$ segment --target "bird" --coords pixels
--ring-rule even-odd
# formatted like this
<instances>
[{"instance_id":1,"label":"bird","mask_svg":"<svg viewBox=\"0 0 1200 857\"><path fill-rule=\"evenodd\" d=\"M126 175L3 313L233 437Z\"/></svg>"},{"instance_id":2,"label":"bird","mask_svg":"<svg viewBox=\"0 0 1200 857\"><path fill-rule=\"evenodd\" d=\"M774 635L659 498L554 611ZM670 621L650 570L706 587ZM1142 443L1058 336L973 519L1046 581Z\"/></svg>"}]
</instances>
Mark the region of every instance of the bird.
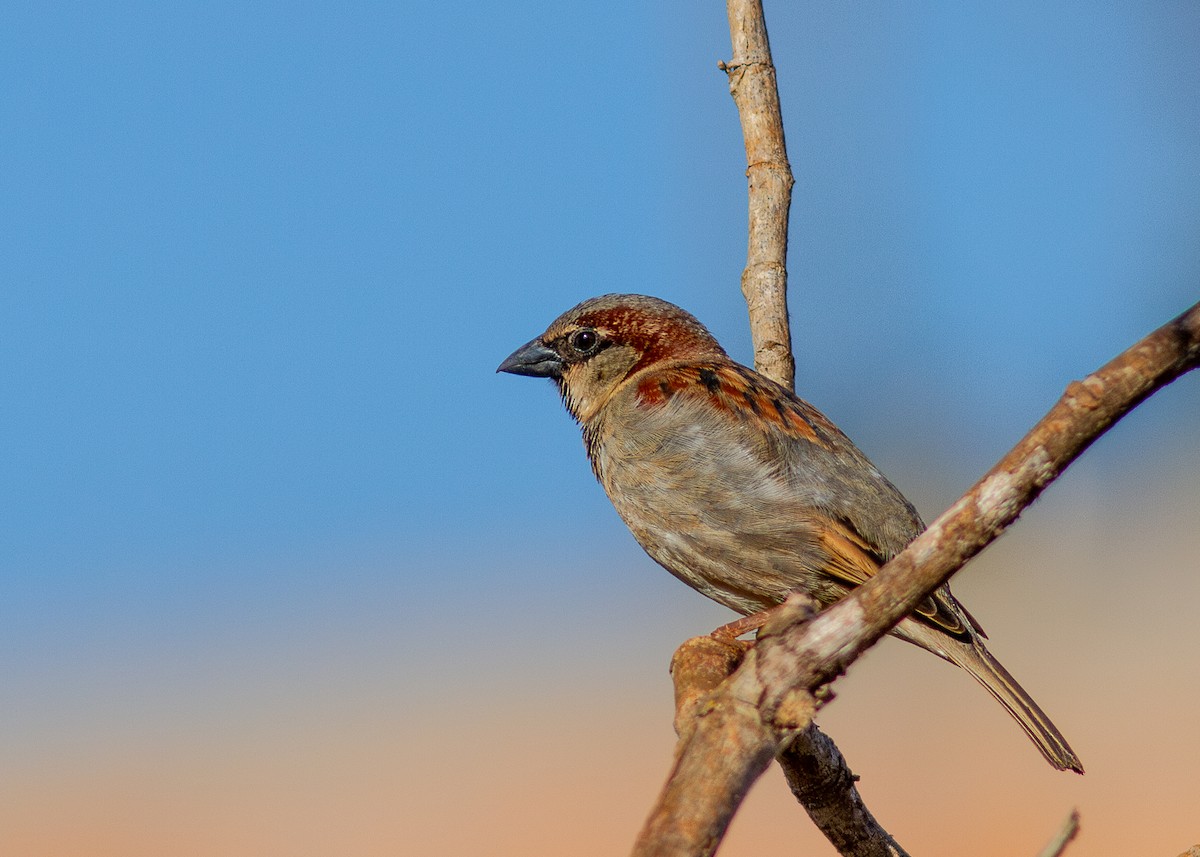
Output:
<instances>
[{"instance_id":1,"label":"bird","mask_svg":"<svg viewBox=\"0 0 1200 857\"><path fill-rule=\"evenodd\" d=\"M746 617L779 604L796 590L827 607L867 580L926 528L916 509L831 420L791 390L732 359L703 324L682 308L652 296L612 293L583 301L554 320L544 333L517 349L499 365L497 372L552 379L569 414L579 423L593 472L636 540L653 560L698 592ZM1083 773L1082 763L1055 725L984 645L984 630L944 584L891 632L967 671L1008 711L1054 768Z\"/></svg>"}]
</instances>

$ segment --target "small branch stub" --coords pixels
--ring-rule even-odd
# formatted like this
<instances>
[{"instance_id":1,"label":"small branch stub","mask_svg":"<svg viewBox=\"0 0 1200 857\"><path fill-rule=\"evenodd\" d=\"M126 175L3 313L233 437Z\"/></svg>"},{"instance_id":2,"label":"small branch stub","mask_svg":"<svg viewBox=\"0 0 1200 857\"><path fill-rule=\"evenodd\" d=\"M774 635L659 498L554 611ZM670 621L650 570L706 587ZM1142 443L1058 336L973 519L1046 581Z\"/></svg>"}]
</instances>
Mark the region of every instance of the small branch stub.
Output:
<instances>
[{"instance_id":1,"label":"small branch stub","mask_svg":"<svg viewBox=\"0 0 1200 857\"><path fill-rule=\"evenodd\" d=\"M1080 827L1080 818L1078 810L1072 810L1056 835L1039 854L1038 857L1060 857L1065 851L1067 846L1078 834Z\"/></svg>"}]
</instances>

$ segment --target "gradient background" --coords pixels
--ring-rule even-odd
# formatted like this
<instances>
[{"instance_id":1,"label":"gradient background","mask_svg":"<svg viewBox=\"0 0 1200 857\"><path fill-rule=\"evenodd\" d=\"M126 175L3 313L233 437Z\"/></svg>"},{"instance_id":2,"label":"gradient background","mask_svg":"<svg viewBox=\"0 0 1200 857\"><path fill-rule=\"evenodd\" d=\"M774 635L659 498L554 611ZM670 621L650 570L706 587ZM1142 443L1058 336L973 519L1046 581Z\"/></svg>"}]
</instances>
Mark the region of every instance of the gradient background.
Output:
<instances>
[{"instance_id":1,"label":"gradient background","mask_svg":"<svg viewBox=\"0 0 1200 857\"><path fill-rule=\"evenodd\" d=\"M205 3L9 4L0 14L0 847L2 855L175 855L612 854L626 851L663 777L673 748L668 660L676 643L730 618L646 560L607 504L549 384L492 374L498 361L578 300L611 290L646 291L687 305L741 360L751 359L738 280L745 253L744 157L736 112L715 62L730 55L722 3ZM855 439L931 519L982 473L1077 379L1200 297L1200 4L772 4L767 8L796 183L791 250L792 307L800 389ZM1077 855L1174 855L1200 839L1199 380L1186 376L1105 436L1006 536L955 580L957 593L990 631L996 652L1062 726L1089 769L1085 778L1053 773L999 708L967 678L915 649L887 642L854 667L820 721L849 757L872 809L913 853L1035 854L1074 805L1084 814ZM773 772L754 791L722 855L831 854Z\"/></svg>"}]
</instances>

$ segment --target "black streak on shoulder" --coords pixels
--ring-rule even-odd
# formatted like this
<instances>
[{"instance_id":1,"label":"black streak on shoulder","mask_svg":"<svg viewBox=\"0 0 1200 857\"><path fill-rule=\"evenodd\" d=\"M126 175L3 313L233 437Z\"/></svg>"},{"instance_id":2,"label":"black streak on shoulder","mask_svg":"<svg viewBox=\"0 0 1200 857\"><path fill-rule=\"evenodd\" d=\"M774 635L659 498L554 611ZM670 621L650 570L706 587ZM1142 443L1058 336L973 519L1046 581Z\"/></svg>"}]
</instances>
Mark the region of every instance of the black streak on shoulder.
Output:
<instances>
[{"instance_id":1,"label":"black streak on shoulder","mask_svg":"<svg viewBox=\"0 0 1200 857\"><path fill-rule=\"evenodd\" d=\"M699 374L699 379L704 385L710 393L716 393L720 391L722 386L720 380L714 371L710 369L700 369Z\"/></svg>"}]
</instances>

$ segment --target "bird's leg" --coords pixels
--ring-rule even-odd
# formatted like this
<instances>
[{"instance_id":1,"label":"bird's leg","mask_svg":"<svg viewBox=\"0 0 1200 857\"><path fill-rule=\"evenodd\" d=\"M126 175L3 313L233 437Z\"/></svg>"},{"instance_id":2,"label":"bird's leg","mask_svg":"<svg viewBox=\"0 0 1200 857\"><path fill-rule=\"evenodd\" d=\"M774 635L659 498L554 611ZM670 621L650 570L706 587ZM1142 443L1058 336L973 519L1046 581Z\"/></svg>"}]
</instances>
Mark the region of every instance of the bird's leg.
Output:
<instances>
[{"instance_id":1,"label":"bird's leg","mask_svg":"<svg viewBox=\"0 0 1200 857\"><path fill-rule=\"evenodd\" d=\"M782 605L778 605L769 609L745 616L716 628L709 636L723 640L732 640L750 632L760 630Z\"/></svg>"}]
</instances>

